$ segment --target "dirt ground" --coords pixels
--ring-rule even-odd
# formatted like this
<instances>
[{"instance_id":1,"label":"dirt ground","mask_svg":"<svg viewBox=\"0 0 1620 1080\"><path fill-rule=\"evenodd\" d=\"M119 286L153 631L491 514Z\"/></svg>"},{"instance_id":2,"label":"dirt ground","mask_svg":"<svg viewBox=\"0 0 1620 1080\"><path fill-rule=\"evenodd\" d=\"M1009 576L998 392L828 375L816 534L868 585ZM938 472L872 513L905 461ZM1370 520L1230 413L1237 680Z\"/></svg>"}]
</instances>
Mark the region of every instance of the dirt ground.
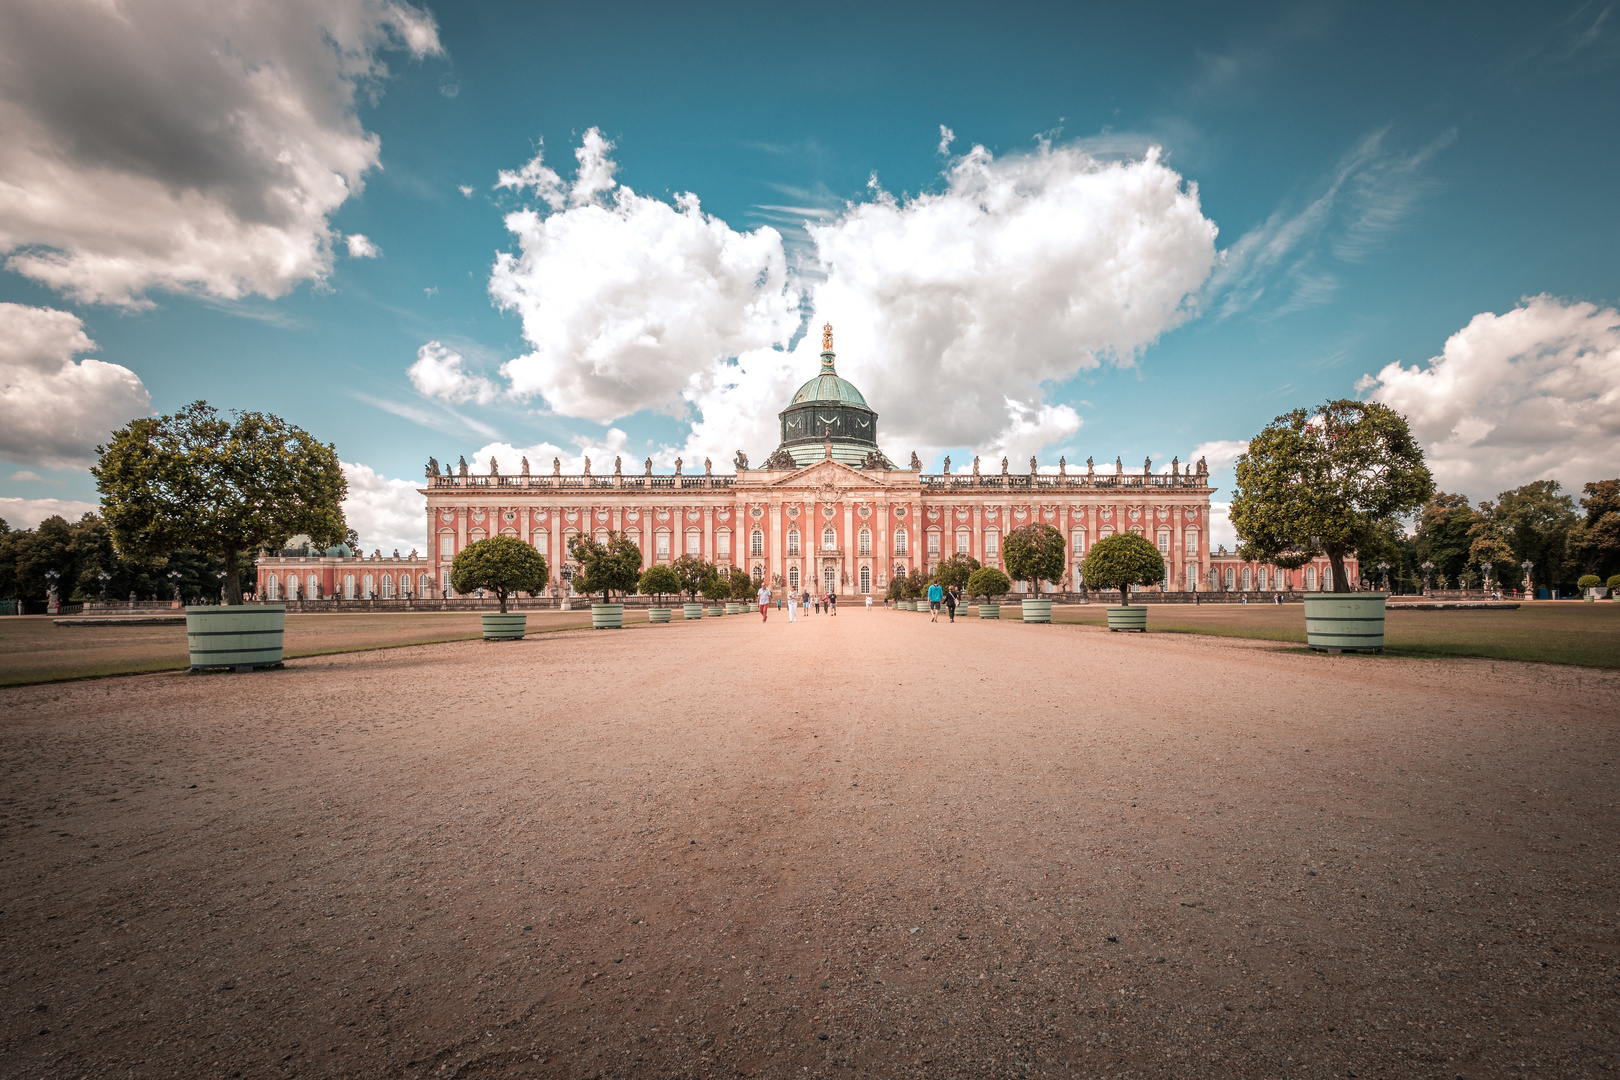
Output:
<instances>
[{"instance_id":1,"label":"dirt ground","mask_svg":"<svg viewBox=\"0 0 1620 1080\"><path fill-rule=\"evenodd\" d=\"M926 614L849 610L792 624L741 617L613 632L561 632L517 644L466 642L303 660L257 675L153 675L0 691L0 1075L31 1076L475 1076L1362 1077L1611 1076L1617 1060L1617 673L1496 662L1314 656L1277 643L988 622L930 623Z\"/></svg>"}]
</instances>

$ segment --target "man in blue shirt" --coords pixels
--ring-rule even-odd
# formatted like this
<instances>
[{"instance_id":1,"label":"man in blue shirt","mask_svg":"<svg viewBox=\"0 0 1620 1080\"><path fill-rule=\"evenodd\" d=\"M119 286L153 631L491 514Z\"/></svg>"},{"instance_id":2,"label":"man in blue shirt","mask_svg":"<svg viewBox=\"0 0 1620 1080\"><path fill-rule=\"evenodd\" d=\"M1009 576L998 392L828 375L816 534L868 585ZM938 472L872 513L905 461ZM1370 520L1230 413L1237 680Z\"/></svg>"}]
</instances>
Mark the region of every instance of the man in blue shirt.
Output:
<instances>
[{"instance_id":1,"label":"man in blue shirt","mask_svg":"<svg viewBox=\"0 0 1620 1080\"><path fill-rule=\"evenodd\" d=\"M943 591L940 585L936 582L929 586L927 595L930 606L931 622L936 622L943 596Z\"/></svg>"}]
</instances>

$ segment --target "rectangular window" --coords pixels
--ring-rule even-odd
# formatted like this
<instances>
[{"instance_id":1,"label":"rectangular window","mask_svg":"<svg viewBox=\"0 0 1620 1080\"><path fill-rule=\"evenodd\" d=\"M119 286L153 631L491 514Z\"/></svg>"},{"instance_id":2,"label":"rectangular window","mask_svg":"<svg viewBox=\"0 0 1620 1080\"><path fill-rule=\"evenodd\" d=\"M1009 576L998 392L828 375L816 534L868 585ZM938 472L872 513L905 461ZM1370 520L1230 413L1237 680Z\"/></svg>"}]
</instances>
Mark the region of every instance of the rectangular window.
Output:
<instances>
[{"instance_id":1,"label":"rectangular window","mask_svg":"<svg viewBox=\"0 0 1620 1080\"><path fill-rule=\"evenodd\" d=\"M860 556L871 556L871 534L869 530L862 529L859 534L859 539L858 552Z\"/></svg>"},{"instance_id":2,"label":"rectangular window","mask_svg":"<svg viewBox=\"0 0 1620 1080\"><path fill-rule=\"evenodd\" d=\"M1158 535L1158 549L1161 554L1168 554L1170 549L1170 533L1161 531Z\"/></svg>"},{"instance_id":3,"label":"rectangular window","mask_svg":"<svg viewBox=\"0 0 1620 1080\"><path fill-rule=\"evenodd\" d=\"M971 551L971 534L966 531L961 531L956 534L956 553L966 554Z\"/></svg>"},{"instance_id":4,"label":"rectangular window","mask_svg":"<svg viewBox=\"0 0 1620 1080\"><path fill-rule=\"evenodd\" d=\"M928 554L932 556L937 556L940 551L940 538L938 532L930 532L928 535Z\"/></svg>"},{"instance_id":5,"label":"rectangular window","mask_svg":"<svg viewBox=\"0 0 1620 1080\"><path fill-rule=\"evenodd\" d=\"M670 554L670 541L668 532L661 532L656 534L655 543L657 557L661 559L668 559Z\"/></svg>"},{"instance_id":6,"label":"rectangular window","mask_svg":"<svg viewBox=\"0 0 1620 1080\"><path fill-rule=\"evenodd\" d=\"M794 529L789 531L787 538L787 554L790 556L797 556L801 555L800 536L798 529Z\"/></svg>"},{"instance_id":7,"label":"rectangular window","mask_svg":"<svg viewBox=\"0 0 1620 1080\"><path fill-rule=\"evenodd\" d=\"M996 558L999 554L999 537L998 532L994 530L986 531L985 538L985 550L987 558Z\"/></svg>"},{"instance_id":8,"label":"rectangular window","mask_svg":"<svg viewBox=\"0 0 1620 1080\"><path fill-rule=\"evenodd\" d=\"M762 556L764 553L764 539L762 530L755 530L751 532L750 549L751 556Z\"/></svg>"},{"instance_id":9,"label":"rectangular window","mask_svg":"<svg viewBox=\"0 0 1620 1080\"><path fill-rule=\"evenodd\" d=\"M894 536L895 554L899 556L907 555L908 551L908 533L904 527L896 529Z\"/></svg>"},{"instance_id":10,"label":"rectangular window","mask_svg":"<svg viewBox=\"0 0 1620 1080\"><path fill-rule=\"evenodd\" d=\"M440 560L444 562L453 561L455 553L455 537L450 534L442 534L440 538Z\"/></svg>"}]
</instances>

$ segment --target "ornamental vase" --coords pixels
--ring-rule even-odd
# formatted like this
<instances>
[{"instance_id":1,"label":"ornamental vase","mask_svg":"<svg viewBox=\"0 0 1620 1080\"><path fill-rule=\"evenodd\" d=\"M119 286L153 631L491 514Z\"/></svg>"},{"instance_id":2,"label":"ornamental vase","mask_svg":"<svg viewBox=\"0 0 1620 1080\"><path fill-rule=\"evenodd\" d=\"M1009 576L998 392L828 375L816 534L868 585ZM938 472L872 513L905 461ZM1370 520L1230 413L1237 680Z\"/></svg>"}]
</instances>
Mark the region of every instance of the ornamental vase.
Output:
<instances>
[{"instance_id":1,"label":"ornamental vase","mask_svg":"<svg viewBox=\"0 0 1620 1080\"><path fill-rule=\"evenodd\" d=\"M624 605L620 603L597 604L593 603L591 607L593 629L622 629Z\"/></svg>"},{"instance_id":2,"label":"ornamental vase","mask_svg":"<svg viewBox=\"0 0 1620 1080\"><path fill-rule=\"evenodd\" d=\"M481 620L484 640L521 640L526 632L526 613L503 613L482 613Z\"/></svg>"},{"instance_id":3,"label":"ornamental vase","mask_svg":"<svg viewBox=\"0 0 1620 1080\"><path fill-rule=\"evenodd\" d=\"M1022 614L1024 623L1051 623L1052 600L1024 599L1022 603Z\"/></svg>"},{"instance_id":4,"label":"ornamental vase","mask_svg":"<svg viewBox=\"0 0 1620 1080\"><path fill-rule=\"evenodd\" d=\"M1147 605L1108 605L1106 609L1108 628L1110 632L1125 631L1146 632Z\"/></svg>"},{"instance_id":5,"label":"ornamental vase","mask_svg":"<svg viewBox=\"0 0 1620 1080\"><path fill-rule=\"evenodd\" d=\"M1383 651L1385 638L1386 594L1382 592L1314 593L1306 592L1304 602L1308 646L1315 650L1332 652Z\"/></svg>"},{"instance_id":6,"label":"ornamental vase","mask_svg":"<svg viewBox=\"0 0 1620 1080\"><path fill-rule=\"evenodd\" d=\"M224 606L208 605L186 607L186 623L191 668L195 670L228 668L247 670L257 667L276 666L282 664L285 623L285 603Z\"/></svg>"}]
</instances>

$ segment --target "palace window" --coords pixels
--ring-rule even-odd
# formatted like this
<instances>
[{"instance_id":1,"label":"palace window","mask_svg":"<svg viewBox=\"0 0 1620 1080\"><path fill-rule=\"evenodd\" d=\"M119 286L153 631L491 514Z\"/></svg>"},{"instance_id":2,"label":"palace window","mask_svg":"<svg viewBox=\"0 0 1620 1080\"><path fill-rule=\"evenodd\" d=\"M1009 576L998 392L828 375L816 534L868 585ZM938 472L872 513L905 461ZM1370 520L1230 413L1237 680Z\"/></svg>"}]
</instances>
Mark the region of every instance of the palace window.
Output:
<instances>
[{"instance_id":1,"label":"palace window","mask_svg":"<svg viewBox=\"0 0 1620 1080\"><path fill-rule=\"evenodd\" d=\"M1193 591L1197 589L1198 581L1198 567L1190 565L1186 568L1187 584L1188 591Z\"/></svg>"},{"instance_id":2,"label":"palace window","mask_svg":"<svg viewBox=\"0 0 1620 1080\"><path fill-rule=\"evenodd\" d=\"M790 590L796 592L800 590L800 571L797 566L789 567L788 574L788 582Z\"/></svg>"},{"instance_id":3,"label":"palace window","mask_svg":"<svg viewBox=\"0 0 1620 1080\"><path fill-rule=\"evenodd\" d=\"M429 576L424 573L419 576L418 581L418 596L427 597L431 591L431 585Z\"/></svg>"},{"instance_id":4,"label":"palace window","mask_svg":"<svg viewBox=\"0 0 1620 1080\"><path fill-rule=\"evenodd\" d=\"M1072 535L1072 553L1077 554L1084 554L1086 549L1085 544L1086 535L1085 530L1076 530Z\"/></svg>"},{"instance_id":5,"label":"palace window","mask_svg":"<svg viewBox=\"0 0 1620 1080\"><path fill-rule=\"evenodd\" d=\"M731 553L731 534L729 530L720 530L715 535L716 554L717 560L722 561L729 558Z\"/></svg>"},{"instance_id":6,"label":"palace window","mask_svg":"<svg viewBox=\"0 0 1620 1080\"><path fill-rule=\"evenodd\" d=\"M900 527L895 530L894 537L894 555L903 556L908 554L908 534L906 528Z\"/></svg>"},{"instance_id":7,"label":"palace window","mask_svg":"<svg viewBox=\"0 0 1620 1080\"><path fill-rule=\"evenodd\" d=\"M375 582L372 574L368 573L363 576L363 584L362 599L369 600L373 599L375 588Z\"/></svg>"},{"instance_id":8,"label":"palace window","mask_svg":"<svg viewBox=\"0 0 1620 1080\"><path fill-rule=\"evenodd\" d=\"M670 553L670 537L668 531L660 531L655 536L655 544L656 558L660 560L665 560L669 559Z\"/></svg>"},{"instance_id":9,"label":"palace window","mask_svg":"<svg viewBox=\"0 0 1620 1080\"><path fill-rule=\"evenodd\" d=\"M966 554L971 553L971 533L967 530L959 530L956 534L956 545L955 549L957 553Z\"/></svg>"},{"instance_id":10,"label":"palace window","mask_svg":"<svg viewBox=\"0 0 1620 1080\"><path fill-rule=\"evenodd\" d=\"M450 570L443 570L441 573L441 598L450 598L453 594L450 578ZM352 595L352 576L346 580L345 589L346 595Z\"/></svg>"},{"instance_id":11,"label":"palace window","mask_svg":"<svg viewBox=\"0 0 1620 1080\"><path fill-rule=\"evenodd\" d=\"M1322 591L1327 592L1332 592L1334 587L1331 566L1324 566L1322 569Z\"/></svg>"},{"instance_id":12,"label":"palace window","mask_svg":"<svg viewBox=\"0 0 1620 1080\"><path fill-rule=\"evenodd\" d=\"M1314 567L1307 567L1305 573L1305 587L1306 591L1316 591L1317 575L1316 568Z\"/></svg>"},{"instance_id":13,"label":"palace window","mask_svg":"<svg viewBox=\"0 0 1620 1080\"><path fill-rule=\"evenodd\" d=\"M294 573L288 575L287 582L287 600L294 601L298 599L298 576Z\"/></svg>"},{"instance_id":14,"label":"palace window","mask_svg":"<svg viewBox=\"0 0 1620 1080\"><path fill-rule=\"evenodd\" d=\"M439 541L440 560L444 562L452 562L455 554L455 537L453 533L441 533Z\"/></svg>"},{"instance_id":15,"label":"palace window","mask_svg":"<svg viewBox=\"0 0 1620 1080\"><path fill-rule=\"evenodd\" d=\"M871 591L871 568L868 566L861 566L859 573L859 585L861 594L869 594Z\"/></svg>"},{"instance_id":16,"label":"palace window","mask_svg":"<svg viewBox=\"0 0 1620 1080\"><path fill-rule=\"evenodd\" d=\"M1225 570L1225 588L1231 590L1235 588L1235 569L1228 566Z\"/></svg>"},{"instance_id":17,"label":"palace window","mask_svg":"<svg viewBox=\"0 0 1620 1080\"><path fill-rule=\"evenodd\" d=\"M752 575L755 580L763 584L765 580L763 565L756 563L753 567Z\"/></svg>"},{"instance_id":18,"label":"palace window","mask_svg":"<svg viewBox=\"0 0 1620 1080\"><path fill-rule=\"evenodd\" d=\"M1246 592L1251 591L1251 568L1244 566L1242 574L1242 591Z\"/></svg>"},{"instance_id":19,"label":"palace window","mask_svg":"<svg viewBox=\"0 0 1620 1080\"><path fill-rule=\"evenodd\" d=\"M308 582L306 594L307 598L314 599L320 599L321 595L319 578L316 574L312 573L308 575Z\"/></svg>"},{"instance_id":20,"label":"palace window","mask_svg":"<svg viewBox=\"0 0 1620 1080\"><path fill-rule=\"evenodd\" d=\"M762 530L756 529L751 532L750 539L750 552L751 556L762 556L764 553L764 536Z\"/></svg>"},{"instance_id":21,"label":"palace window","mask_svg":"<svg viewBox=\"0 0 1620 1080\"><path fill-rule=\"evenodd\" d=\"M280 589L278 577L272 574L267 578L267 590L268 598L273 601L280 599Z\"/></svg>"},{"instance_id":22,"label":"palace window","mask_svg":"<svg viewBox=\"0 0 1620 1080\"><path fill-rule=\"evenodd\" d=\"M353 574L345 574L344 581L344 587L343 591L344 599L351 600L355 598L355 580ZM446 570L445 575L447 582L450 573Z\"/></svg>"},{"instance_id":23,"label":"palace window","mask_svg":"<svg viewBox=\"0 0 1620 1080\"><path fill-rule=\"evenodd\" d=\"M701 532L695 529L688 531L685 535L685 546L684 550L686 554L700 555L702 551Z\"/></svg>"},{"instance_id":24,"label":"palace window","mask_svg":"<svg viewBox=\"0 0 1620 1080\"><path fill-rule=\"evenodd\" d=\"M1196 555L1199 547L1199 531L1195 529L1185 531L1184 542L1184 550L1189 555Z\"/></svg>"},{"instance_id":25,"label":"palace window","mask_svg":"<svg viewBox=\"0 0 1620 1080\"><path fill-rule=\"evenodd\" d=\"M787 556L801 556L801 549L800 534L798 528L789 529L787 536Z\"/></svg>"},{"instance_id":26,"label":"palace window","mask_svg":"<svg viewBox=\"0 0 1620 1080\"><path fill-rule=\"evenodd\" d=\"M822 549L828 551L832 551L837 549L837 541L835 529L829 527L823 530L822 539Z\"/></svg>"},{"instance_id":27,"label":"palace window","mask_svg":"<svg viewBox=\"0 0 1620 1080\"><path fill-rule=\"evenodd\" d=\"M999 555L999 534L997 530L992 529L985 532L985 554L987 559L996 559Z\"/></svg>"},{"instance_id":28,"label":"palace window","mask_svg":"<svg viewBox=\"0 0 1620 1080\"><path fill-rule=\"evenodd\" d=\"M609 541L609 532L605 529L599 529L594 533L594 538L597 543L605 547Z\"/></svg>"},{"instance_id":29,"label":"palace window","mask_svg":"<svg viewBox=\"0 0 1620 1080\"><path fill-rule=\"evenodd\" d=\"M1257 577L1256 584L1257 591L1268 591L1268 569L1264 567L1259 567L1256 573Z\"/></svg>"},{"instance_id":30,"label":"palace window","mask_svg":"<svg viewBox=\"0 0 1620 1080\"><path fill-rule=\"evenodd\" d=\"M938 530L930 530L927 535L927 552L929 556L938 556L940 553L940 536Z\"/></svg>"},{"instance_id":31,"label":"palace window","mask_svg":"<svg viewBox=\"0 0 1620 1080\"><path fill-rule=\"evenodd\" d=\"M1170 533L1166 530L1159 532L1157 537L1158 549L1161 554L1168 554L1170 550Z\"/></svg>"},{"instance_id":32,"label":"palace window","mask_svg":"<svg viewBox=\"0 0 1620 1080\"><path fill-rule=\"evenodd\" d=\"M837 570L832 566L826 566L823 570L823 588L825 593L835 593L837 586Z\"/></svg>"},{"instance_id":33,"label":"palace window","mask_svg":"<svg viewBox=\"0 0 1620 1080\"><path fill-rule=\"evenodd\" d=\"M408 573L401 575L399 583L401 597L408 599L412 593L412 578Z\"/></svg>"},{"instance_id":34,"label":"palace window","mask_svg":"<svg viewBox=\"0 0 1620 1080\"><path fill-rule=\"evenodd\" d=\"M861 556L871 556L871 544L872 538L870 530L864 527L859 531L858 538L859 542L858 547L858 554Z\"/></svg>"}]
</instances>

